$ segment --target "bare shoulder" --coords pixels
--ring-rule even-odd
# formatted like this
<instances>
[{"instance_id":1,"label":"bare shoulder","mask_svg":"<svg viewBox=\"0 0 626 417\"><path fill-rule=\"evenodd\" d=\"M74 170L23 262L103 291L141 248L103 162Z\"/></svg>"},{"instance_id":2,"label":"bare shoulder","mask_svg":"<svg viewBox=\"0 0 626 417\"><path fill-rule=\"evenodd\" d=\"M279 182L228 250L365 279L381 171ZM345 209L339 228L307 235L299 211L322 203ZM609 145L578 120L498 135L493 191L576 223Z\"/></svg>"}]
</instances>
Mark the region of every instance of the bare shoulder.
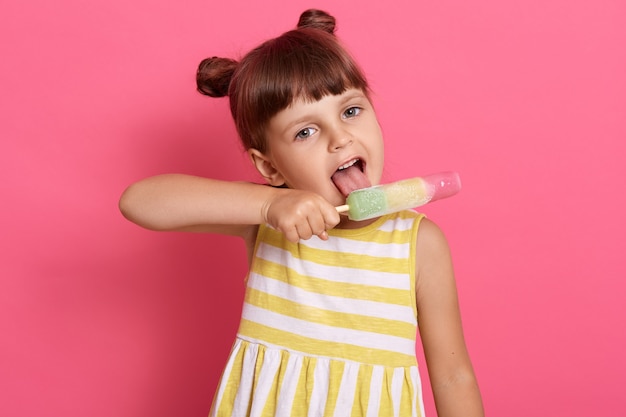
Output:
<instances>
[{"instance_id":1,"label":"bare shoulder","mask_svg":"<svg viewBox=\"0 0 626 417\"><path fill-rule=\"evenodd\" d=\"M434 222L427 218L423 218L420 223L417 236L416 249L416 272L428 272L430 268L440 268L444 265L451 263L449 246L445 235L439 226Z\"/></svg>"},{"instance_id":2,"label":"bare shoulder","mask_svg":"<svg viewBox=\"0 0 626 417\"><path fill-rule=\"evenodd\" d=\"M423 219L419 227L417 236L415 260L415 284L418 307L424 313L428 310L433 309L437 310L450 301L456 302L456 287L451 256L447 240L441 228L435 223L428 219Z\"/></svg>"}]
</instances>

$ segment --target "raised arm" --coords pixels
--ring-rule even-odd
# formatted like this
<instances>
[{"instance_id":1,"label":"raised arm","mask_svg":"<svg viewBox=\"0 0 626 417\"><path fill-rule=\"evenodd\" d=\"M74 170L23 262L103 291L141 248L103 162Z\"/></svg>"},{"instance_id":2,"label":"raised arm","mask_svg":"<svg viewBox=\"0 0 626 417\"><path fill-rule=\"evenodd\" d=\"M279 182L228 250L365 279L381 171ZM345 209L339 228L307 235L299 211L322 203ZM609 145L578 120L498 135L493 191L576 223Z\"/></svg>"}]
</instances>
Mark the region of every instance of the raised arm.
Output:
<instances>
[{"instance_id":1,"label":"raised arm","mask_svg":"<svg viewBox=\"0 0 626 417\"><path fill-rule=\"evenodd\" d=\"M331 205L316 194L303 191L291 190L244 182L230 182L179 174L165 174L144 179L133 184L125 190L120 199L120 210L127 219L147 229L164 231L169 230L219 233L247 237L259 224L266 222L284 232L291 240L306 239L314 235L325 235L325 230L334 227L339 220L339 216Z\"/></svg>"},{"instance_id":2,"label":"raised arm","mask_svg":"<svg viewBox=\"0 0 626 417\"><path fill-rule=\"evenodd\" d=\"M439 417L483 417L484 413L479 389L464 339L455 281L450 254L446 239L440 229L431 221L424 219L420 225L417 242L416 271L416 292L419 328L437 410Z\"/></svg>"}]
</instances>

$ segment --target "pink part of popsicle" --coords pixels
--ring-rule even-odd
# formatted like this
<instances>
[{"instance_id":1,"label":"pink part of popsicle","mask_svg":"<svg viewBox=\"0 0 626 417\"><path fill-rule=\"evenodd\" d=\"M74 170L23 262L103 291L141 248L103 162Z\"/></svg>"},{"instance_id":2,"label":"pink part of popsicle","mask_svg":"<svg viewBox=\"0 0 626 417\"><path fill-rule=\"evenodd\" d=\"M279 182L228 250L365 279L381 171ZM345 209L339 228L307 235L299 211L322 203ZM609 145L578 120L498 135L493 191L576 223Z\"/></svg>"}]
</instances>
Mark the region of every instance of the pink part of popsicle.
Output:
<instances>
[{"instance_id":1,"label":"pink part of popsicle","mask_svg":"<svg viewBox=\"0 0 626 417\"><path fill-rule=\"evenodd\" d=\"M433 195L429 202L449 197L459 192L461 188L461 183L459 173L450 171L451 172L445 172L429 175L422 177L427 184Z\"/></svg>"}]
</instances>

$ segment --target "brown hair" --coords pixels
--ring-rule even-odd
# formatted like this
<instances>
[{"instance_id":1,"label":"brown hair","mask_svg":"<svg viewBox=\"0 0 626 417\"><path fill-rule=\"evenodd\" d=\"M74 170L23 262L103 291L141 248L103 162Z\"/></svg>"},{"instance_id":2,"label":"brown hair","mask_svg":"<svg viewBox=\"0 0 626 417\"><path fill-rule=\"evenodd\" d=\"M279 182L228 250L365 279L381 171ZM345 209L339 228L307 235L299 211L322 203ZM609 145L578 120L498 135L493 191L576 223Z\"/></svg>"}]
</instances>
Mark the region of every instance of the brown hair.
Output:
<instances>
[{"instance_id":1,"label":"brown hair","mask_svg":"<svg viewBox=\"0 0 626 417\"><path fill-rule=\"evenodd\" d=\"M231 113L245 149L254 148L266 152L265 130L270 119L298 98L314 101L330 94L338 95L350 88L357 88L369 94L367 81L357 64L334 35L336 19L327 13L319 10L306 10L300 17L297 28L265 42L245 55L240 62L227 58L214 57L203 60L199 66L196 79L199 92L212 97L229 96Z\"/></svg>"}]
</instances>

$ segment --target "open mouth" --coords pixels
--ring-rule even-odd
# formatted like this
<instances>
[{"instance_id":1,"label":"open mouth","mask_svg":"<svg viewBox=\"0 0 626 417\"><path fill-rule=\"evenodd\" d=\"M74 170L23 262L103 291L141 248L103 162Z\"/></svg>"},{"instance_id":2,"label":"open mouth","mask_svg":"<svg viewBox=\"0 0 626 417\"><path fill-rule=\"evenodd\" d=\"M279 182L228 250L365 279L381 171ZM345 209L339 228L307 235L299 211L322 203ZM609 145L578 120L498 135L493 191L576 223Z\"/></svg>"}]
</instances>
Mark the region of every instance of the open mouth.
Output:
<instances>
[{"instance_id":1,"label":"open mouth","mask_svg":"<svg viewBox=\"0 0 626 417\"><path fill-rule=\"evenodd\" d=\"M371 184L364 172L365 164L361 159L356 158L349 161L340 166L331 178L335 185L344 197L347 197L352 191L371 186Z\"/></svg>"},{"instance_id":2,"label":"open mouth","mask_svg":"<svg viewBox=\"0 0 626 417\"><path fill-rule=\"evenodd\" d=\"M362 163L360 159L356 158L344 164L338 168L338 171L342 171L351 167L355 165L359 165L356 167L358 168L362 171L363 171L362 167Z\"/></svg>"}]
</instances>

